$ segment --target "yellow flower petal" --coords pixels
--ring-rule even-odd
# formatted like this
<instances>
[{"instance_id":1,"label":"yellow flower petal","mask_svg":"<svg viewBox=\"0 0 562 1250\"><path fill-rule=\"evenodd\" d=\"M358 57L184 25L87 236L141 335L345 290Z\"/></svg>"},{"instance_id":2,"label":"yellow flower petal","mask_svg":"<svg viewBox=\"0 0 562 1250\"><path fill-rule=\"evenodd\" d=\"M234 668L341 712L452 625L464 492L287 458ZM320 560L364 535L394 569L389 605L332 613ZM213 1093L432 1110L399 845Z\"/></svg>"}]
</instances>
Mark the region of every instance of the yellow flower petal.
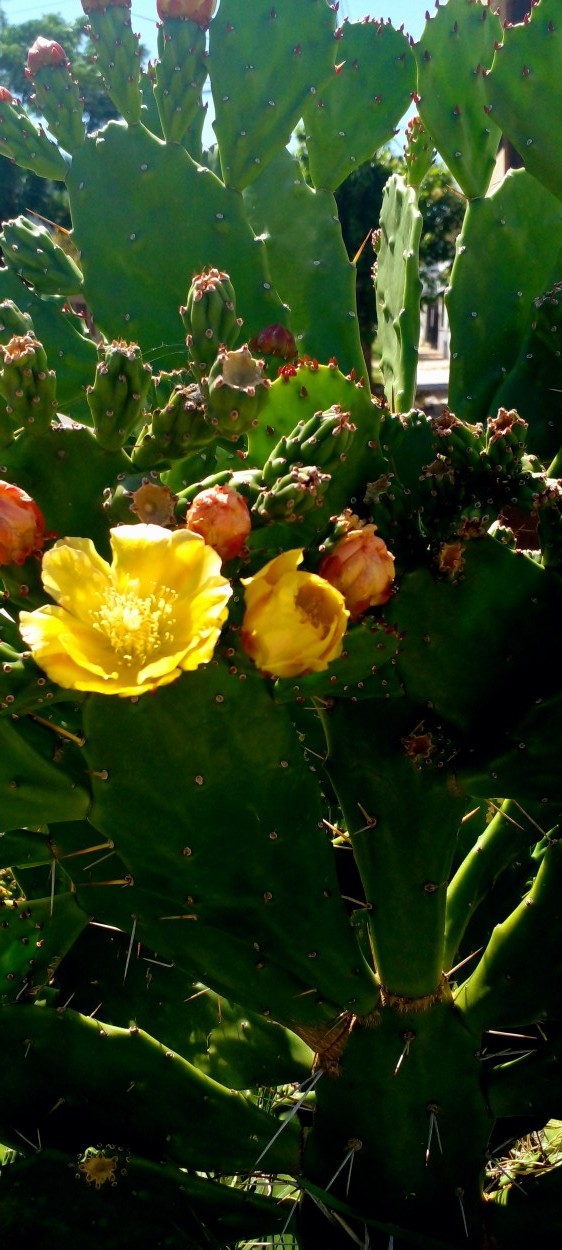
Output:
<instances>
[{"instance_id":1,"label":"yellow flower petal","mask_svg":"<svg viewBox=\"0 0 562 1250\"><path fill-rule=\"evenodd\" d=\"M291 677L325 670L341 653L349 615L342 594L317 575L298 570L303 551L294 549L269 562L254 578L244 580L246 609L242 625L242 640L244 648L261 670L277 677Z\"/></svg>"},{"instance_id":2,"label":"yellow flower petal","mask_svg":"<svg viewBox=\"0 0 562 1250\"><path fill-rule=\"evenodd\" d=\"M94 600L103 597L111 581L111 569L108 563L100 557L91 540L86 538L61 539L43 556L42 567L42 578L45 589L58 604L83 621L88 621Z\"/></svg>"},{"instance_id":3,"label":"yellow flower petal","mask_svg":"<svg viewBox=\"0 0 562 1250\"><path fill-rule=\"evenodd\" d=\"M112 574L117 587L127 587L137 580L140 585L166 586L184 596L189 596L197 591L202 581L213 575L220 576L221 561L216 552L205 544L201 536L186 529L172 531L151 524L118 527L111 532L111 543L113 554Z\"/></svg>"},{"instance_id":4,"label":"yellow flower petal","mask_svg":"<svg viewBox=\"0 0 562 1250\"><path fill-rule=\"evenodd\" d=\"M71 635L69 633L68 613L63 610L50 604L32 613L21 611L20 616L20 631L24 640L29 647L37 664L43 669L51 680L68 689L90 689L94 687L81 685L85 676L84 665L81 659L77 662L70 652ZM98 675L103 674L103 669L98 667ZM94 673L90 669L90 676L94 678Z\"/></svg>"}]
</instances>

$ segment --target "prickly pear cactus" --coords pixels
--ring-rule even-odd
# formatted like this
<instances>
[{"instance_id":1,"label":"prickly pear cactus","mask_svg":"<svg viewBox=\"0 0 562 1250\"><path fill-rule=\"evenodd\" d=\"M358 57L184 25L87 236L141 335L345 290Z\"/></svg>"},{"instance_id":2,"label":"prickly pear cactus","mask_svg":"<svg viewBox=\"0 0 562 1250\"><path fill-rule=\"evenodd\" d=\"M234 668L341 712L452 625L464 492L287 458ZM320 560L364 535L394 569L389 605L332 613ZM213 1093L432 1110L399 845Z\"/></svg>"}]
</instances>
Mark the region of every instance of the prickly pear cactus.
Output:
<instances>
[{"instance_id":1,"label":"prickly pear cactus","mask_svg":"<svg viewBox=\"0 0 562 1250\"><path fill-rule=\"evenodd\" d=\"M292 1242L302 1250L348 1246L520 1249L556 1229L560 1167L534 1178L527 1210L495 1150L560 1114L559 1004L562 969L560 817L562 514L559 360L561 211L550 143L536 143L527 167L488 192L498 133L491 118L517 96L518 40L531 46L524 92L540 136L553 123L552 0L539 0L530 23L507 33L480 0L450 0L428 23L418 46L385 21L337 24L328 0L220 1L159 0L159 63L143 72L127 2L84 0L101 76L121 119L87 135L71 68L62 47L39 39L27 63L48 133L0 90L0 155L67 185L73 228L64 246L23 214L3 225L0 282L0 1020L5 1057L0 1080L0 1228L7 1239L45 1229L45 1246L131 1247L143 1239L176 1250ZM414 407L419 320L419 190L437 146L469 201L448 295L452 337L450 406L433 418ZM386 401L374 398L358 340L354 266L344 249L332 190L389 137L414 94L422 117L409 126L406 166L388 182L377 244L376 288ZM218 150L204 156L197 139L207 69L215 104ZM311 184L286 143L301 118L309 138ZM88 307L88 327L66 303L79 295Z\"/></svg>"}]
</instances>

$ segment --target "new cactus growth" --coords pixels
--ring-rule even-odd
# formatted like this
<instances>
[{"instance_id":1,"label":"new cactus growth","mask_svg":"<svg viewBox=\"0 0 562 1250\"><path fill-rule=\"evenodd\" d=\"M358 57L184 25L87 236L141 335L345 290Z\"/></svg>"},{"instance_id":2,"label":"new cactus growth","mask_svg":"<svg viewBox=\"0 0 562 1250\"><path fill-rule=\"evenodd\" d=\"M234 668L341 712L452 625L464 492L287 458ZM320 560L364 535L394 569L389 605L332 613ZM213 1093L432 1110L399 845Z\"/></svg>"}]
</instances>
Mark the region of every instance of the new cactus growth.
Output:
<instances>
[{"instance_id":1,"label":"new cactus growth","mask_svg":"<svg viewBox=\"0 0 562 1250\"><path fill-rule=\"evenodd\" d=\"M560 369L562 202L554 126L556 5L540 0L523 26L506 30L481 0L447 0L415 45L385 20L343 25L328 0L159 0L159 64L143 74L127 2L84 1L106 90L122 116L88 136L65 51L43 39L29 53L29 71L49 134L0 88L0 155L68 186L73 256L24 216L4 224L0 298L0 1015L4 1051L0 1091L0 1229L7 1240L45 1228L45 1247L134 1247L142 1240L180 1250L292 1241L302 1250L346 1247L522 1250L557 1229L561 1166L532 1181L532 1203L487 1166L498 1146L560 1115L561 840L562 523ZM435 418L414 407L419 326L419 189L437 146L468 200L448 297L452 339L450 406ZM332 189L390 136L414 94L422 118L410 124L405 174L393 173L384 195L375 277L386 401L373 398L358 339L354 266L345 253ZM499 132L496 117L529 164L488 192ZM205 157L195 143L207 67L214 99L218 151ZM312 187L286 143L302 117L308 137ZM78 290L90 307L94 335L65 303Z\"/></svg>"}]
</instances>

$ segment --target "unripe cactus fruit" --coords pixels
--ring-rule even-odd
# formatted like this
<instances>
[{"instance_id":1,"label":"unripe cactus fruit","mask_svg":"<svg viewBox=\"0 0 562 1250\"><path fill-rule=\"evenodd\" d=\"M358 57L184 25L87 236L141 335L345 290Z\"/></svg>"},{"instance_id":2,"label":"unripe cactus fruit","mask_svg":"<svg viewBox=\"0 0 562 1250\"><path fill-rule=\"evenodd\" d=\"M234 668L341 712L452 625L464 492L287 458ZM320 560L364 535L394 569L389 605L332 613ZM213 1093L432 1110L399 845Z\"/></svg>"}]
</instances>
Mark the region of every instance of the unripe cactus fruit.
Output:
<instances>
[{"instance_id":1,"label":"unripe cactus fruit","mask_svg":"<svg viewBox=\"0 0 562 1250\"><path fill-rule=\"evenodd\" d=\"M392 593L392 585L395 575L394 558L388 550L384 541L376 535L376 525L361 523L357 517L350 513L346 518L347 532L336 544L331 552L324 557L319 566L319 574L343 594L351 619L355 620L371 607L379 606L387 602Z\"/></svg>"},{"instance_id":2,"label":"unripe cactus fruit","mask_svg":"<svg viewBox=\"0 0 562 1250\"><path fill-rule=\"evenodd\" d=\"M6 346L0 346L0 395L6 400L7 412L19 426L34 426L34 432L39 433L49 426L56 408L56 377L54 371L49 370L46 354L42 346L30 331L22 335L14 335Z\"/></svg>"},{"instance_id":3,"label":"unripe cactus fruit","mask_svg":"<svg viewBox=\"0 0 562 1250\"><path fill-rule=\"evenodd\" d=\"M121 340L115 340L99 348L99 361L94 382L87 390L87 397L98 441L106 450L116 450L124 444L129 434L137 425L152 376L150 366L144 363L138 345Z\"/></svg>"},{"instance_id":4,"label":"unripe cactus fruit","mask_svg":"<svg viewBox=\"0 0 562 1250\"><path fill-rule=\"evenodd\" d=\"M248 346L244 346L236 351L221 350L208 376L209 420L217 434L235 441L256 422L271 382L264 377L264 361L253 358Z\"/></svg>"},{"instance_id":5,"label":"unripe cactus fruit","mask_svg":"<svg viewBox=\"0 0 562 1250\"><path fill-rule=\"evenodd\" d=\"M198 375L214 362L219 348L223 347L230 348L234 347L242 321L236 315L236 304L235 293L228 274L216 268L209 268L194 277L188 293L186 304L179 309L187 334L187 343L193 362L194 370Z\"/></svg>"},{"instance_id":6,"label":"unripe cactus fruit","mask_svg":"<svg viewBox=\"0 0 562 1250\"><path fill-rule=\"evenodd\" d=\"M251 521L249 509L245 499L230 485L218 485L202 491L196 495L186 515L186 524L187 528L201 535L207 544L214 548L224 562L233 559L241 553L251 529Z\"/></svg>"},{"instance_id":7,"label":"unripe cactus fruit","mask_svg":"<svg viewBox=\"0 0 562 1250\"><path fill-rule=\"evenodd\" d=\"M159 463L182 459L198 451L213 441L215 434L205 417L206 409L202 395L196 384L188 386L176 386L165 405L152 411L152 423L141 430L132 453L132 460L137 469L143 470Z\"/></svg>"},{"instance_id":8,"label":"unripe cactus fruit","mask_svg":"<svg viewBox=\"0 0 562 1250\"><path fill-rule=\"evenodd\" d=\"M28 557L42 548L44 541L44 519L40 510L32 498L23 490L17 486L0 480L0 565L23 564Z\"/></svg>"}]
</instances>

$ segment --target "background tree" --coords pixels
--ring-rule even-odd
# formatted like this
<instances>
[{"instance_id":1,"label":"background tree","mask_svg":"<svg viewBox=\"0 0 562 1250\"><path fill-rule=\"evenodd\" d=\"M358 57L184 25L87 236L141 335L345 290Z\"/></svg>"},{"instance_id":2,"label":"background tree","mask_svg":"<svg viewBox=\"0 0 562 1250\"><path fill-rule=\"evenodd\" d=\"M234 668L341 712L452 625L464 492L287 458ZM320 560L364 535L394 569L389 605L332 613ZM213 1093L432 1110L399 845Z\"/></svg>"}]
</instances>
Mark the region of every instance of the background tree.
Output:
<instances>
[{"instance_id":1,"label":"background tree","mask_svg":"<svg viewBox=\"0 0 562 1250\"><path fill-rule=\"evenodd\" d=\"M64 48L80 87L86 125L89 131L97 130L116 113L103 87L95 62L93 46L85 31L86 20L83 16L68 24L59 14L46 14L39 18L19 23L10 23L0 6L0 83L32 110L33 87L25 75L25 67L29 48L39 36L56 41ZM56 222L70 225L65 189L60 184L49 182L5 162L0 189L0 221L6 220L22 211L35 211Z\"/></svg>"},{"instance_id":2,"label":"background tree","mask_svg":"<svg viewBox=\"0 0 562 1250\"><path fill-rule=\"evenodd\" d=\"M390 174L403 169L404 161L383 149L374 161L365 164L348 178L335 192L344 240L351 259L356 257L358 313L364 354L369 368L377 326L375 296L372 272L374 256L369 234L378 226L384 186ZM456 239L461 227L465 210L465 199L457 188L446 166L440 161L430 168L421 188L419 203L424 223L420 249L421 275L430 292L435 284L431 279L437 265L451 266L454 258Z\"/></svg>"},{"instance_id":3,"label":"background tree","mask_svg":"<svg viewBox=\"0 0 562 1250\"><path fill-rule=\"evenodd\" d=\"M363 165L340 186L335 193L344 241L351 259L356 257L357 283L357 305L363 351L369 372L377 322L374 285L372 273L374 258L370 235L378 227L384 186L389 175L400 163L384 150L376 159Z\"/></svg>"}]
</instances>

